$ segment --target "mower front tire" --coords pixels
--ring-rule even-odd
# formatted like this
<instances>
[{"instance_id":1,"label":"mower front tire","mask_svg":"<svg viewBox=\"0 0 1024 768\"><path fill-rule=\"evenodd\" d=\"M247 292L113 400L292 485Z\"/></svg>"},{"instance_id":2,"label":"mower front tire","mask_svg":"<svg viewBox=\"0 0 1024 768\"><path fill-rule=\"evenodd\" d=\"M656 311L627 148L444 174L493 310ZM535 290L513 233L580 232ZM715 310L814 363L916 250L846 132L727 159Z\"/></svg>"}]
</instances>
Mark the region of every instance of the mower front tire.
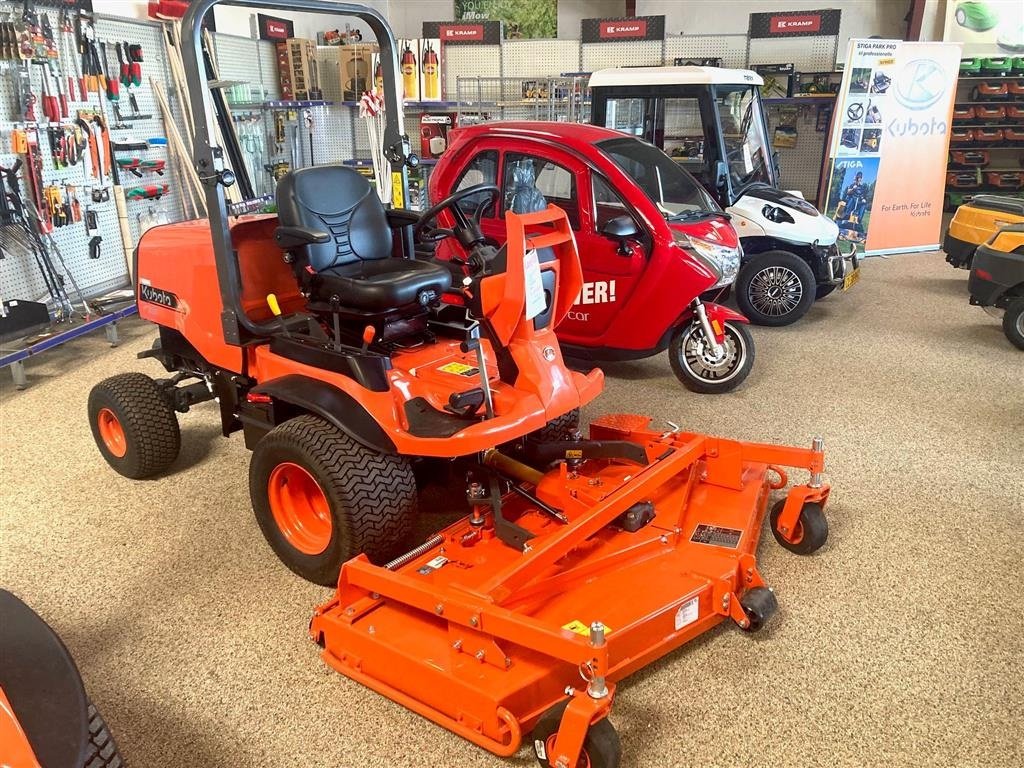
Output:
<instances>
[{"instance_id":1,"label":"mower front tire","mask_svg":"<svg viewBox=\"0 0 1024 768\"><path fill-rule=\"evenodd\" d=\"M417 485L411 462L405 457L379 453L357 442L342 430L316 416L302 415L278 425L256 444L250 463L250 495L257 521L268 543L288 568L309 581L326 586L336 586L342 563L363 552L375 563L385 562L404 550L417 510Z\"/></svg>"},{"instance_id":2,"label":"mower front tire","mask_svg":"<svg viewBox=\"0 0 1024 768\"><path fill-rule=\"evenodd\" d=\"M583 748L577 765L589 768L618 768L621 761L621 745L619 737L613 725L605 718L591 725L584 740ZM563 714L569 703L568 699L551 707L542 715L531 733L531 738L534 754L540 766L551 768L556 765L552 754L556 735L559 729Z\"/></svg>"},{"instance_id":3,"label":"mower front tire","mask_svg":"<svg viewBox=\"0 0 1024 768\"><path fill-rule=\"evenodd\" d=\"M93 436L102 455L114 470L125 477L140 479L158 474L168 468L176 458L180 449L180 431L175 412L160 386L149 376L136 372L117 375L106 379L93 386L88 399L88 415Z\"/></svg>"},{"instance_id":4,"label":"mower front tire","mask_svg":"<svg viewBox=\"0 0 1024 768\"><path fill-rule=\"evenodd\" d=\"M747 626L742 628L745 632L753 633L759 631L777 610L778 606L777 600L772 590L766 587L755 587L744 592L740 599L740 603L747 618Z\"/></svg>"},{"instance_id":5,"label":"mower front tire","mask_svg":"<svg viewBox=\"0 0 1024 768\"><path fill-rule=\"evenodd\" d=\"M1004 332L1008 340L1019 349L1024 350L1024 297L1013 300L1006 306L1002 322Z\"/></svg>"},{"instance_id":6,"label":"mower front tire","mask_svg":"<svg viewBox=\"0 0 1024 768\"><path fill-rule=\"evenodd\" d=\"M776 503L772 509L770 516L770 523L773 535L782 547L796 554L805 555L811 554L821 548L827 540L828 534L828 524L821 505L817 503L805 503L802 508L796 526L795 535L792 541L786 538L778 528L778 520L785 506L785 499Z\"/></svg>"},{"instance_id":7,"label":"mower front tire","mask_svg":"<svg viewBox=\"0 0 1024 768\"><path fill-rule=\"evenodd\" d=\"M532 438L538 442L548 442L572 440L579 428L580 418L580 410L576 408L548 422L545 426L531 434Z\"/></svg>"},{"instance_id":8,"label":"mower front tire","mask_svg":"<svg viewBox=\"0 0 1024 768\"><path fill-rule=\"evenodd\" d=\"M102 716L90 700L87 711L88 718L89 740L86 757L83 768L120 768L124 765L116 744Z\"/></svg>"}]
</instances>

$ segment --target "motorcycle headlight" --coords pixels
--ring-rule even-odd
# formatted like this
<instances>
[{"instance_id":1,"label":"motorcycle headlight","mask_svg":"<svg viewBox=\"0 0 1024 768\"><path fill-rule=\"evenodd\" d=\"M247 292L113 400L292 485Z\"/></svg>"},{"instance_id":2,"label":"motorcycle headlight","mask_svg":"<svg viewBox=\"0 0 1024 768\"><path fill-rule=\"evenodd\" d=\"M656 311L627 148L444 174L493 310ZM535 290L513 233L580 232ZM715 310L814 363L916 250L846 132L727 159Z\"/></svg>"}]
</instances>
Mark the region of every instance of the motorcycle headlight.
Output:
<instances>
[{"instance_id":1,"label":"motorcycle headlight","mask_svg":"<svg viewBox=\"0 0 1024 768\"><path fill-rule=\"evenodd\" d=\"M731 247L694 237L674 230L673 235L676 244L687 249L719 276L718 282L711 288L717 288L732 284L736 279L740 267L742 252L740 247Z\"/></svg>"}]
</instances>

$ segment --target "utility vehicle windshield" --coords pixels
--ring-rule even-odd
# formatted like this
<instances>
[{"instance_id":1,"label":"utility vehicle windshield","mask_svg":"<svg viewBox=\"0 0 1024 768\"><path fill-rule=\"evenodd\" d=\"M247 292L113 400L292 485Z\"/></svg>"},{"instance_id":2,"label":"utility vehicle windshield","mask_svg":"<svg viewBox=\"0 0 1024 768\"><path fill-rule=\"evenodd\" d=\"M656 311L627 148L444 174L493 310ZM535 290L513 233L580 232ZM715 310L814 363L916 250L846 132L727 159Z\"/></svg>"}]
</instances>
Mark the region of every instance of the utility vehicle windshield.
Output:
<instances>
[{"instance_id":1,"label":"utility vehicle windshield","mask_svg":"<svg viewBox=\"0 0 1024 768\"><path fill-rule=\"evenodd\" d=\"M666 218L672 220L694 219L717 213L720 209L715 201L694 178L653 145L630 137L603 140L595 145L618 166L624 173L635 181L637 185L659 209Z\"/></svg>"},{"instance_id":2,"label":"utility vehicle windshield","mask_svg":"<svg viewBox=\"0 0 1024 768\"><path fill-rule=\"evenodd\" d=\"M715 88L715 103L718 113L734 193L751 183L758 182L773 185L771 151L765 135L757 89L753 86L719 86Z\"/></svg>"}]
</instances>

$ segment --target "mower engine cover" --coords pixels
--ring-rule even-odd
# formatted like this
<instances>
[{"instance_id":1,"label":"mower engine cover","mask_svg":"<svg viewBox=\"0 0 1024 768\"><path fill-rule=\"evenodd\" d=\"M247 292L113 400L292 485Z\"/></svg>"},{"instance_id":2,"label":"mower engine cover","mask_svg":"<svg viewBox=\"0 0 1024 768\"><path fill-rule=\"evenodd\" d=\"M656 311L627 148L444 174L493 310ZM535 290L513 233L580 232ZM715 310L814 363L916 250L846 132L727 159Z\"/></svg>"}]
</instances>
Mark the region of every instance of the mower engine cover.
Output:
<instances>
[{"instance_id":1,"label":"mower engine cover","mask_svg":"<svg viewBox=\"0 0 1024 768\"><path fill-rule=\"evenodd\" d=\"M992 238L1001 228L1016 224L1024 224L1024 199L991 195L978 195L969 202L960 205L951 221L943 242L943 248L947 255L946 261L956 268L970 268L976 248Z\"/></svg>"}]
</instances>

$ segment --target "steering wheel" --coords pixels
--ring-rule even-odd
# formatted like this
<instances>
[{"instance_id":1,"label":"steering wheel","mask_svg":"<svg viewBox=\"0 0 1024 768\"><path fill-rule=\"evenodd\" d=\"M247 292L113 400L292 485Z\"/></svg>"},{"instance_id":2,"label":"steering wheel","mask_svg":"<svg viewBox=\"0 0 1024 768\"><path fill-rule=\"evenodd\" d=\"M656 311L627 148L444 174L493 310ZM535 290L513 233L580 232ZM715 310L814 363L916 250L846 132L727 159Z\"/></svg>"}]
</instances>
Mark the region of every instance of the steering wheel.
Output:
<instances>
[{"instance_id":1,"label":"steering wheel","mask_svg":"<svg viewBox=\"0 0 1024 768\"><path fill-rule=\"evenodd\" d=\"M480 227L480 220L484 211L498 199L501 190L494 184L479 184L455 192L437 203L422 214L413 231L413 236L417 241L427 243L437 243L449 237L454 237L468 250L486 241ZM481 194L485 195L483 201L475 207L473 214L469 216L457 203L464 199ZM456 222L455 229L443 228L435 225L435 221L441 212L450 210Z\"/></svg>"},{"instance_id":2,"label":"steering wheel","mask_svg":"<svg viewBox=\"0 0 1024 768\"><path fill-rule=\"evenodd\" d=\"M850 121L855 122L859 121L864 116L864 104L860 102L856 102L849 105L846 111L847 117Z\"/></svg>"}]
</instances>

